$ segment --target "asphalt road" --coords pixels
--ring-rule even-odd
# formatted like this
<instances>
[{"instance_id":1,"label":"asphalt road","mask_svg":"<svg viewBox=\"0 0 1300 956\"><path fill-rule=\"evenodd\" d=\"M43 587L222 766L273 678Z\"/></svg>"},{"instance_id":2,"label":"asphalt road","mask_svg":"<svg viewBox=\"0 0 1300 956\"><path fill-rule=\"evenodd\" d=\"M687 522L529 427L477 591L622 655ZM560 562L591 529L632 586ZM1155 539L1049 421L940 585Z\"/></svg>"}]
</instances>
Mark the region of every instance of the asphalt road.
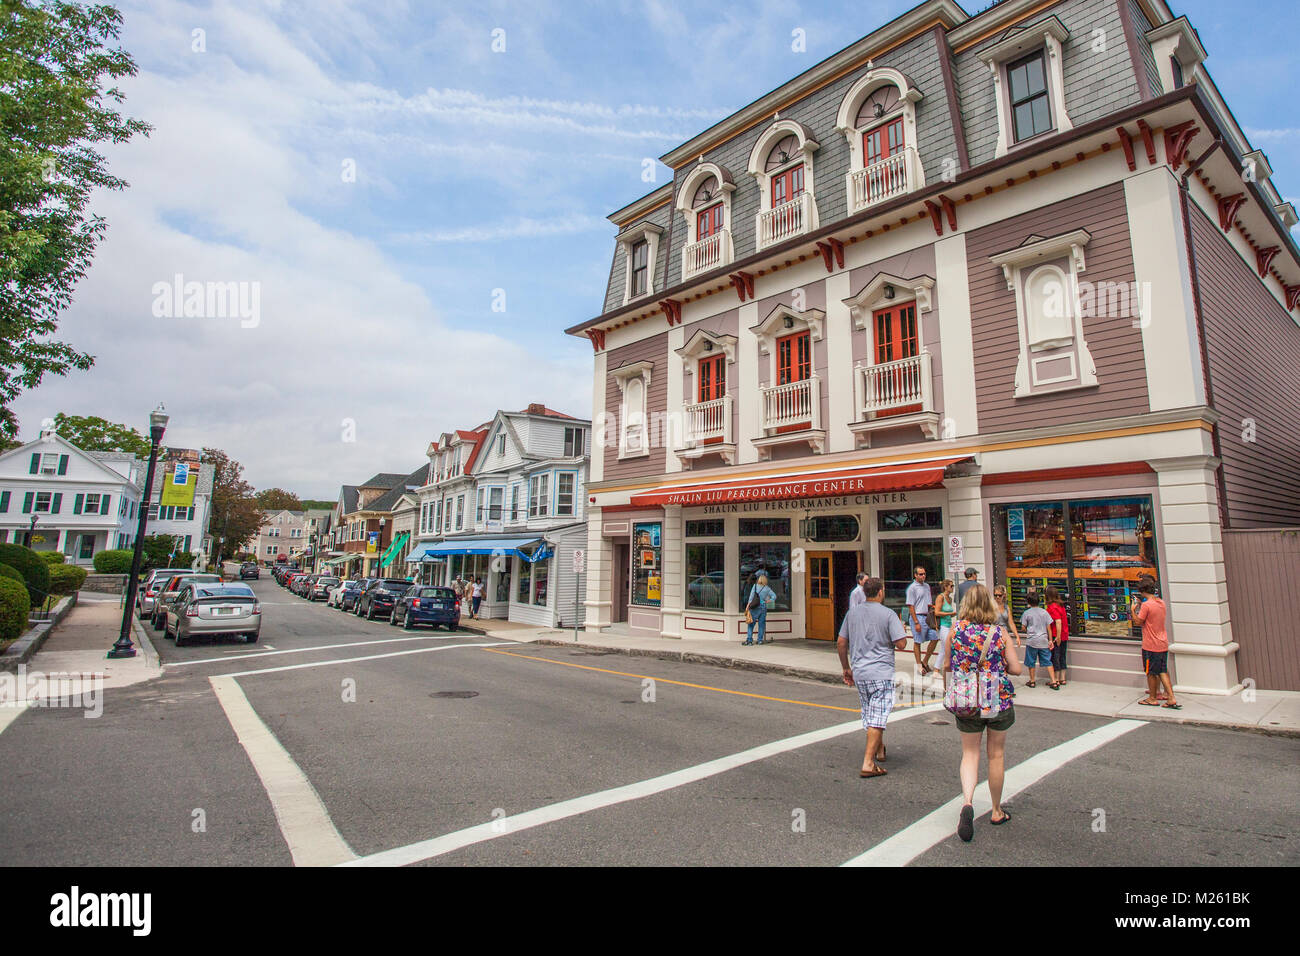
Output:
<instances>
[{"instance_id":1,"label":"asphalt road","mask_svg":"<svg viewBox=\"0 0 1300 956\"><path fill-rule=\"evenodd\" d=\"M853 689L767 674L423 630L411 634L297 599L266 578L253 585L265 600L260 644L206 640L181 648L157 635L164 677L110 693L97 720L68 709L29 709L0 734L0 864L281 865L309 862L550 865L841 864L868 853L867 861L929 865L1296 865L1300 841L1290 816L1300 781L1300 740L1162 723L1129 722L1021 707L1007 744L1007 764L1022 787L1007 803L1014 820L994 830L985 813L969 846L953 835L956 813L940 810L957 796L958 736L949 714L921 706L899 708L888 732L888 777L858 779L864 741Z\"/></svg>"}]
</instances>

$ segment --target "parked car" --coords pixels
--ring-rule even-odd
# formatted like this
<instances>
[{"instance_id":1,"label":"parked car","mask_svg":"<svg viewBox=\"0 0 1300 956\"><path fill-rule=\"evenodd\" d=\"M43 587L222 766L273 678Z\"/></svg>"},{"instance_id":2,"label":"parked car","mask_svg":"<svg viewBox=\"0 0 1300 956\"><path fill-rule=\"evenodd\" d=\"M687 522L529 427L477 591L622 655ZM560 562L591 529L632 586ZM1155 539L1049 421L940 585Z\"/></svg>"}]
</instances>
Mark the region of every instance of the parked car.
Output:
<instances>
[{"instance_id":1,"label":"parked car","mask_svg":"<svg viewBox=\"0 0 1300 956\"><path fill-rule=\"evenodd\" d=\"M136 598L136 606L137 616L142 620L147 616L152 616L155 608L156 599L162 585L173 576L193 574L193 570L180 568L173 569L157 569L150 571L145 580L137 589Z\"/></svg>"},{"instance_id":2,"label":"parked car","mask_svg":"<svg viewBox=\"0 0 1300 956\"><path fill-rule=\"evenodd\" d=\"M347 611L354 611L356 603L364 591L369 580L374 579L355 579L351 581L353 587L340 593L337 606L342 610Z\"/></svg>"},{"instance_id":3,"label":"parked car","mask_svg":"<svg viewBox=\"0 0 1300 956\"><path fill-rule=\"evenodd\" d=\"M395 579L381 578L372 580L357 599L354 612L358 616L364 616L369 620L374 620L376 616L387 616L391 614L397 600L411 587L412 583L404 579Z\"/></svg>"},{"instance_id":4,"label":"parked car","mask_svg":"<svg viewBox=\"0 0 1300 956\"><path fill-rule=\"evenodd\" d=\"M312 584L318 579L319 575L305 573L299 575L295 578L291 589L293 593L301 597L308 597Z\"/></svg>"},{"instance_id":5,"label":"parked car","mask_svg":"<svg viewBox=\"0 0 1300 956\"><path fill-rule=\"evenodd\" d=\"M329 576L317 577L312 583L307 596L310 602L314 602L319 599L328 599L329 593L331 589L341 583L339 578Z\"/></svg>"},{"instance_id":6,"label":"parked car","mask_svg":"<svg viewBox=\"0 0 1300 956\"><path fill-rule=\"evenodd\" d=\"M329 591L326 603L328 607L333 607L338 608L342 607L342 600L345 593L349 591L356 591L360 586L360 582L352 579L338 581L336 585L332 586Z\"/></svg>"},{"instance_id":7,"label":"parked car","mask_svg":"<svg viewBox=\"0 0 1300 956\"><path fill-rule=\"evenodd\" d=\"M187 582L171 603L165 608L164 634L181 646L187 643L195 636L225 634L243 636L248 643L256 642L260 638L261 607L255 594L250 587L241 583L214 583Z\"/></svg>"},{"instance_id":8,"label":"parked car","mask_svg":"<svg viewBox=\"0 0 1300 956\"><path fill-rule=\"evenodd\" d=\"M151 617L151 624L156 631L164 628L167 607L175 600L182 588L192 583L197 584L221 584L221 577L214 574L200 574L192 572L186 572L182 574L175 574L163 583L155 601L154 611Z\"/></svg>"},{"instance_id":9,"label":"parked car","mask_svg":"<svg viewBox=\"0 0 1300 956\"><path fill-rule=\"evenodd\" d=\"M260 568L256 561L248 561L241 564L240 571L240 577L241 581L248 578L256 579L260 579Z\"/></svg>"},{"instance_id":10,"label":"parked car","mask_svg":"<svg viewBox=\"0 0 1300 956\"><path fill-rule=\"evenodd\" d=\"M417 625L428 624L434 626L442 625L453 631L458 629L460 618L460 602L451 588L439 586L412 586L398 600L390 617L390 623L396 625L399 621L405 629L410 630Z\"/></svg>"}]
</instances>

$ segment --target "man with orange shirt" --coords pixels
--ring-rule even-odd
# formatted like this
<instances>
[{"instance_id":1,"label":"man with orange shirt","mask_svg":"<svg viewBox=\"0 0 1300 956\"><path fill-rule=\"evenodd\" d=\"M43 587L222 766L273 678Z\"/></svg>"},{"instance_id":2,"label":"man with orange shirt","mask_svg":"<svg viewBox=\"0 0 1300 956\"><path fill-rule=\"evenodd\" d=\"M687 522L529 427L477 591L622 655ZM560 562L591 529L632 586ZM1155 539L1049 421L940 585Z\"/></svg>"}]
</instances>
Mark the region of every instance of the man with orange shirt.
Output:
<instances>
[{"instance_id":1,"label":"man with orange shirt","mask_svg":"<svg viewBox=\"0 0 1300 956\"><path fill-rule=\"evenodd\" d=\"M1142 658L1148 686L1148 697L1138 703L1148 706L1162 706L1172 709L1181 709L1175 698L1167 668L1168 640L1166 630L1167 609L1165 603L1155 595L1155 580L1149 576L1144 576L1138 581L1139 600L1130 607L1131 620L1142 627ZM1162 683L1167 697L1167 702L1161 705L1157 697Z\"/></svg>"}]
</instances>

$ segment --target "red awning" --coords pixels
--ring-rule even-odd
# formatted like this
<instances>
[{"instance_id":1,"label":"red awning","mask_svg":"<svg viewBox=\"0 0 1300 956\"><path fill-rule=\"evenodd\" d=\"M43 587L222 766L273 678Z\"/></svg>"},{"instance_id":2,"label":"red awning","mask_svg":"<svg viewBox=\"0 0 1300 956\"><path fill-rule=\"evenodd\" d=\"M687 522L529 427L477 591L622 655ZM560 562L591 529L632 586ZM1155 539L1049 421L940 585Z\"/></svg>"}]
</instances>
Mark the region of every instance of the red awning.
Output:
<instances>
[{"instance_id":1,"label":"red awning","mask_svg":"<svg viewBox=\"0 0 1300 956\"><path fill-rule=\"evenodd\" d=\"M969 457L964 456L872 466L778 475L761 478L670 486L631 496L630 503L634 506L673 504L691 506L752 501L784 500L918 490L941 487L946 467Z\"/></svg>"}]
</instances>

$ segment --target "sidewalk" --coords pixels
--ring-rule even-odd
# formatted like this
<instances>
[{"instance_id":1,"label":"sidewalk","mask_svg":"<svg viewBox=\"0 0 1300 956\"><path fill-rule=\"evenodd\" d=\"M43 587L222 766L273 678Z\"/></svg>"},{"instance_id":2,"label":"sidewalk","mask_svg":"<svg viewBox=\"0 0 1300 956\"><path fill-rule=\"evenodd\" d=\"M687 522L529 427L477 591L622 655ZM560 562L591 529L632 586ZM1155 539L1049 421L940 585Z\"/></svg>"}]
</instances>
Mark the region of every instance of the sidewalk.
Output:
<instances>
[{"instance_id":1,"label":"sidewalk","mask_svg":"<svg viewBox=\"0 0 1300 956\"><path fill-rule=\"evenodd\" d=\"M609 635L579 630L576 643L572 632L530 627L503 621L473 622L465 629L506 640L612 651L629 655L702 663L781 674L833 683L842 681L836 645L832 642L784 641L746 648L736 642ZM1025 688L1023 678L1015 678L1018 705L1116 718L1130 718L1251 730L1300 737L1300 693L1259 690L1253 702L1242 701L1242 696L1177 695L1181 711L1138 705L1146 693L1130 688L1071 680L1062 690L1052 692L1041 679L1037 688ZM905 693L942 698L942 683L936 676L917 681L911 649L897 654L896 668Z\"/></svg>"},{"instance_id":2,"label":"sidewalk","mask_svg":"<svg viewBox=\"0 0 1300 956\"><path fill-rule=\"evenodd\" d=\"M119 597L80 592L76 606L50 634L41 648L25 666L28 686L0 684L0 704L10 703L5 697L16 691L29 699L80 693L82 680L96 680L99 688L107 689L130 685L154 678L161 674L161 666L156 652L138 621L133 618L132 639L138 652L134 658L109 659L105 656L119 636L122 610Z\"/></svg>"}]
</instances>

